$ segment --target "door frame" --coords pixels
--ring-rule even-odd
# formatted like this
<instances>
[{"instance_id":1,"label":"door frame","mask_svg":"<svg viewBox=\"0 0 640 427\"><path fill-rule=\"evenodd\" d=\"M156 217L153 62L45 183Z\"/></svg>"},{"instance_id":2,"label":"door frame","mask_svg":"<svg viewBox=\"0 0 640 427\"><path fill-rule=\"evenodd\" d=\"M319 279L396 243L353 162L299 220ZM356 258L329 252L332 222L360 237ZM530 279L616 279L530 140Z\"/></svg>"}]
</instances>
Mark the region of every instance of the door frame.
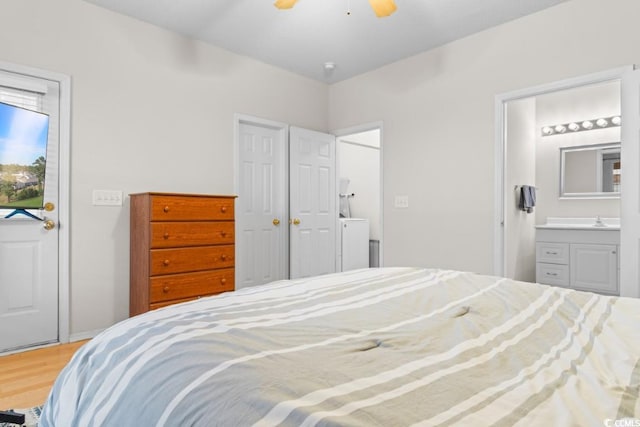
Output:
<instances>
[{"instance_id":1,"label":"door frame","mask_svg":"<svg viewBox=\"0 0 640 427\"><path fill-rule=\"evenodd\" d=\"M559 91L578 88L584 86L618 80L622 82L622 78L625 73L634 69L634 65L630 65L604 71L566 79L550 83L530 87L496 95L494 99L494 131L495 172L494 181L494 262L493 271L496 276L504 277L506 273L506 235L505 230L506 194L505 182L506 172L506 136L505 127L507 122L506 111L506 104L511 101L543 95Z\"/></svg>"},{"instance_id":2,"label":"door frame","mask_svg":"<svg viewBox=\"0 0 640 427\"><path fill-rule=\"evenodd\" d=\"M70 339L70 232L71 225L70 220L70 128L71 114L70 110L71 98L71 77L61 73L0 61L0 70L25 76L53 81L59 83L59 147L58 216L59 220L58 243L58 343L68 343Z\"/></svg>"},{"instance_id":3,"label":"door frame","mask_svg":"<svg viewBox=\"0 0 640 427\"><path fill-rule=\"evenodd\" d=\"M288 135L289 131L289 125L285 123L269 120L246 114L238 113L234 113L234 194L240 197L240 139L240 124L243 123L261 127L266 127L277 130L279 135L278 139L275 143L280 144L283 165L286 165L284 173L284 181L281 185L280 191L285 192L284 204L281 208L284 213L283 218L284 233L283 240L283 248L281 248L281 259L283 271L285 272L286 278L290 278L289 239L289 228L288 221L290 217L289 212L289 170L288 166L289 162L289 139ZM235 254L237 260L240 255L241 243L242 239L237 239L241 224L237 220L235 224L236 243ZM238 281L238 272L236 269L236 281Z\"/></svg>"},{"instance_id":4,"label":"door frame","mask_svg":"<svg viewBox=\"0 0 640 427\"><path fill-rule=\"evenodd\" d=\"M384 148L383 139L384 141L383 122L381 121L376 121L355 126L336 130L331 132L336 138L336 144L340 137L353 134L379 129L380 133L380 144L379 151L380 157L379 161L380 183L380 198L379 207L380 225L379 262L379 267L384 267L384 201ZM336 166L336 183L339 183L339 171ZM337 163L339 163L338 155L337 153L336 158ZM337 227L338 231L339 233L339 227Z\"/></svg>"}]
</instances>

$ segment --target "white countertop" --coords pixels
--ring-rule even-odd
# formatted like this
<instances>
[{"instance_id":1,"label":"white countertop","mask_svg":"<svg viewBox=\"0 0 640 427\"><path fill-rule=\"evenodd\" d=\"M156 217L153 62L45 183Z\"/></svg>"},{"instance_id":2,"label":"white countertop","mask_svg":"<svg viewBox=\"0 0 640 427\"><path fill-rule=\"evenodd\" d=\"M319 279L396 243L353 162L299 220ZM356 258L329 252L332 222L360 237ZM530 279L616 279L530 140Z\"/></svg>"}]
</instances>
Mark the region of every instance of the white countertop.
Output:
<instances>
[{"instance_id":1,"label":"white countertop","mask_svg":"<svg viewBox=\"0 0 640 427\"><path fill-rule=\"evenodd\" d=\"M549 217L545 224L536 225L536 229L560 229L583 230L606 231L620 231L620 218L600 218L599 223L597 218L559 218Z\"/></svg>"}]
</instances>

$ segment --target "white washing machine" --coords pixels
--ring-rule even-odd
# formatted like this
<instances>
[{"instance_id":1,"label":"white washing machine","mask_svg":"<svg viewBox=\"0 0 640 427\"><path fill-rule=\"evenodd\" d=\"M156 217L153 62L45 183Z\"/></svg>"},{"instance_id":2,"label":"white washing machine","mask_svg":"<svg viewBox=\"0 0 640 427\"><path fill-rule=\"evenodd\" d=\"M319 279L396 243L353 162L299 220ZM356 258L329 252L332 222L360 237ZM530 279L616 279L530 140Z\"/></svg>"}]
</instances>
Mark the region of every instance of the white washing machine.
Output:
<instances>
[{"instance_id":1,"label":"white washing machine","mask_svg":"<svg viewBox=\"0 0 640 427\"><path fill-rule=\"evenodd\" d=\"M340 236L339 252L340 262L340 271L346 271L356 269L369 267L369 220L360 218L339 218Z\"/></svg>"}]
</instances>

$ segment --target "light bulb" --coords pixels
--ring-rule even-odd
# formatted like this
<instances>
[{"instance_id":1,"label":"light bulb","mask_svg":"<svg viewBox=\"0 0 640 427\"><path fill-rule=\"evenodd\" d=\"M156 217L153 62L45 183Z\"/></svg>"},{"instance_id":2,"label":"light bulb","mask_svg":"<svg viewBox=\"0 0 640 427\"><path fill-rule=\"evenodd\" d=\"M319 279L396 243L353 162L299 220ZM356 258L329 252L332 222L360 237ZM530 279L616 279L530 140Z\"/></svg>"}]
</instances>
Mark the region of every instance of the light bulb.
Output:
<instances>
[{"instance_id":1,"label":"light bulb","mask_svg":"<svg viewBox=\"0 0 640 427\"><path fill-rule=\"evenodd\" d=\"M601 118L596 121L596 123L597 125L602 128L606 127L608 125L608 121L606 119L602 118Z\"/></svg>"},{"instance_id":2,"label":"light bulb","mask_svg":"<svg viewBox=\"0 0 640 427\"><path fill-rule=\"evenodd\" d=\"M619 116L615 116L611 118L611 120L612 124L618 126L621 124L621 117Z\"/></svg>"},{"instance_id":3,"label":"light bulb","mask_svg":"<svg viewBox=\"0 0 640 427\"><path fill-rule=\"evenodd\" d=\"M558 133L564 133L566 131L566 127L563 125L559 125L555 126L555 131Z\"/></svg>"},{"instance_id":4,"label":"light bulb","mask_svg":"<svg viewBox=\"0 0 640 427\"><path fill-rule=\"evenodd\" d=\"M591 121L587 120L585 121L583 121L582 124L581 124L584 129L588 130L593 128L593 123Z\"/></svg>"},{"instance_id":5,"label":"light bulb","mask_svg":"<svg viewBox=\"0 0 640 427\"><path fill-rule=\"evenodd\" d=\"M545 135L550 135L554 132L552 128L548 126L546 126L542 128L542 133Z\"/></svg>"},{"instance_id":6,"label":"light bulb","mask_svg":"<svg viewBox=\"0 0 640 427\"><path fill-rule=\"evenodd\" d=\"M581 128L580 127L577 123L573 122L569 124L568 127L571 131L577 131Z\"/></svg>"}]
</instances>

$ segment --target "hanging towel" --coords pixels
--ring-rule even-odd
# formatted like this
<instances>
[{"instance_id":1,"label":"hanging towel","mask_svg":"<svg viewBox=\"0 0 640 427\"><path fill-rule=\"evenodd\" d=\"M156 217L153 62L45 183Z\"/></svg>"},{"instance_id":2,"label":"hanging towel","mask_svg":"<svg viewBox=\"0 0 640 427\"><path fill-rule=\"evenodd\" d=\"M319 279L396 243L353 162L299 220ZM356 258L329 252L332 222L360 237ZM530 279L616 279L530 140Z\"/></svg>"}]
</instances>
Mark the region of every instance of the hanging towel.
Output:
<instances>
[{"instance_id":1,"label":"hanging towel","mask_svg":"<svg viewBox=\"0 0 640 427\"><path fill-rule=\"evenodd\" d=\"M536 202L536 196L535 187L527 185L522 185L520 191L519 208L524 211L528 213L532 213Z\"/></svg>"}]
</instances>

